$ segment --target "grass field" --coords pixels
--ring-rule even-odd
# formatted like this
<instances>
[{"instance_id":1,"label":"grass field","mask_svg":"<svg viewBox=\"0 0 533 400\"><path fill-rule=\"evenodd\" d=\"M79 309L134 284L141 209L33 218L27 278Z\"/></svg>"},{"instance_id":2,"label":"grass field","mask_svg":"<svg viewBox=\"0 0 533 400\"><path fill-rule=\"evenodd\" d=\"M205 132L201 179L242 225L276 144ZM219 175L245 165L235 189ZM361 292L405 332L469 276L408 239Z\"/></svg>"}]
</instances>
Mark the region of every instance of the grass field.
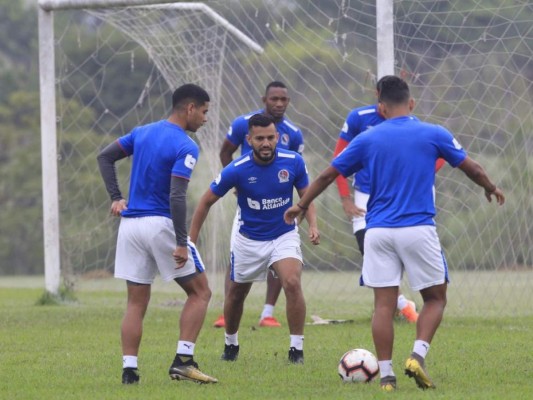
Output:
<instances>
[{"instance_id":1,"label":"grass field","mask_svg":"<svg viewBox=\"0 0 533 400\"><path fill-rule=\"evenodd\" d=\"M211 308L197 345L196 358L202 369L218 378L221 383L202 386L193 383L171 381L166 374L176 348L178 316L184 296L170 284L156 284L146 319L140 358L141 384L126 388L120 383L121 365L119 326L125 302L122 283L111 279L85 282L78 286L76 302L60 306L38 306L34 304L42 293L42 283L34 279L0 278L0 399L156 399L171 398L186 399L360 399L393 397L399 399L435 398L440 399L528 399L532 397L533 367L533 353L531 347L533 316L499 317L446 315L434 341L427 361L429 370L437 386L436 391L422 392L403 373L403 360L410 353L414 336L414 326L400 321L396 324L395 371L398 377L398 390L393 394L381 393L378 384L342 384L336 373L337 361L349 348L362 347L373 351L370 329L370 296L360 305L367 310L351 312L352 303L344 304L328 299L319 300L315 294L309 303L308 316L315 310L336 310L337 314L354 318L354 323L323 326L307 326L305 334L305 366L287 365L288 335L281 307L276 311L284 326L280 329L255 328L265 288L260 286L252 291L240 331L241 355L236 363L226 363L219 360L223 345L223 332L209 326L221 310L216 303Z\"/></svg>"}]
</instances>

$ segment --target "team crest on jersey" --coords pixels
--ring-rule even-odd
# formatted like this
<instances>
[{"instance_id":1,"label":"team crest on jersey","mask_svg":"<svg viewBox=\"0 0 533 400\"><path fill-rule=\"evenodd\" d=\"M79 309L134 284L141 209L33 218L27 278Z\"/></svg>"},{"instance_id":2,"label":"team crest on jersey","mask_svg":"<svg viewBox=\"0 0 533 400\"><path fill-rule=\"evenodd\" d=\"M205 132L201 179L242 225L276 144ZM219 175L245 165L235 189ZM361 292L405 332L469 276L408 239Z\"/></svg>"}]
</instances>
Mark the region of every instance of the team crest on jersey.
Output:
<instances>
[{"instance_id":1,"label":"team crest on jersey","mask_svg":"<svg viewBox=\"0 0 533 400\"><path fill-rule=\"evenodd\" d=\"M287 134L282 134L281 137L281 143L286 146L290 145L289 144L289 135Z\"/></svg>"},{"instance_id":2,"label":"team crest on jersey","mask_svg":"<svg viewBox=\"0 0 533 400\"><path fill-rule=\"evenodd\" d=\"M278 172L278 174L279 182L282 183L288 182L289 180L289 172L285 169L283 169Z\"/></svg>"}]
</instances>

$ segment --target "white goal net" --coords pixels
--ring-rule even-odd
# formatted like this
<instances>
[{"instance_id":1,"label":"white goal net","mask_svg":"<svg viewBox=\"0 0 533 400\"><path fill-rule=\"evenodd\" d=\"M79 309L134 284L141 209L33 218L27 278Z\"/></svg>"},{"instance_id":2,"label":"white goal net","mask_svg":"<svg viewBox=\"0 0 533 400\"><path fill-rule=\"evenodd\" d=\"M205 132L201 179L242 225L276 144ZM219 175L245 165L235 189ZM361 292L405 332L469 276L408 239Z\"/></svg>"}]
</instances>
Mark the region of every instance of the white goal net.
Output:
<instances>
[{"instance_id":1,"label":"white goal net","mask_svg":"<svg viewBox=\"0 0 533 400\"><path fill-rule=\"evenodd\" d=\"M71 278L112 270L117 226L108 215L109 203L94 160L99 149L137 125L166 117L173 88L190 81L206 87L212 98L209 124L195 136L202 149L200 168L195 169L189 195L189 213L220 168L218 151L233 118L261 107L261 97L268 82L278 79L288 85L291 101L286 115L304 131L305 157L312 179L329 163L343 121L350 109L375 102L376 62L376 9L374 1L335 0L331 1L217 0L203 2L229 25L203 11L165 5L56 11L55 25L58 120L62 274ZM530 313L521 306L532 301L530 289L533 278L533 209L532 194L533 180L532 39L533 9L527 2L444 1L394 1L395 73L407 79L418 104L414 112L420 119L442 124L452 131L474 159L480 162L507 195L507 204L500 209L486 202L482 192L461 173L445 165L437 177L438 230L449 264L451 281L448 313L510 315ZM318 199L319 227L322 234L322 245L315 247L307 243L305 223L301 231L305 262L304 285L310 312L343 316L370 311L371 291L357 287L362 260L344 214L334 185ZM210 222L199 246L210 270L210 280L216 299L221 299L235 200L228 197L209 215ZM127 191L128 162L121 163L118 171L123 191Z\"/></svg>"}]
</instances>

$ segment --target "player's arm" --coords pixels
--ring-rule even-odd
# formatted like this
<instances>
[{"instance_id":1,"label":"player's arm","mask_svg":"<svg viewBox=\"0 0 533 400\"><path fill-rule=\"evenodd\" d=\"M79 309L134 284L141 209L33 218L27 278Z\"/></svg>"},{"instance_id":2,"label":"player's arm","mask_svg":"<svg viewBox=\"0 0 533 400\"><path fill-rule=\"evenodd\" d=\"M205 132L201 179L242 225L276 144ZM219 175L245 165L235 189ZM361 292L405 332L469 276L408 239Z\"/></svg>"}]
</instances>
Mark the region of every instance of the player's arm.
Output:
<instances>
[{"instance_id":1,"label":"player's arm","mask_svg":"<svg viewBox=\"0 0 533 400\"><path fill-rule=\"evenodd\" d=\"M442 158L438 158L436 162L435 168L435 172L438 172L444 165L445 164L445 160Z\"/></svg>"},{"instance_id":2,"label":"player's arm","mask_svg":"<svg viewBox=\"0 0 533 400\"><path fill-rule=\"evenodd\" d=\"M189 233L190 240L194 243L196 243L199 235L200 230L207 216L212 205L216 203L220 198L212 192L211 188L208 188L207 190L201 198L194 213L192 218L191 225Z\"/></svg>"},{"instance_id":3,"label":"player's arm","mask_svg":"<svg viewBox=\"0 0 533 400\"><path fill-rule=\"evenodd\" d=\"M115 162L128 156L116 140L107 146L98 154L97 159L99 169L107 191L112 201L111 210L111 214L115 216L120 216L121 211L127 209L126 201L122 196L119 186L115 166Z\"/></svg>"},{"instance_id":4,"label":"player's arm","mask_svg":"<svg viewBox=\"0 0 533 400\"><path fill-rule=\"evenodd\" d=\"M320 234L318 228L317 222L316 209L313 202L311 203L305 213L305 217L307 221L309 227L308 234L310 240L314 245L318 245L320 242ZM307 188L298 189L297 191L300 199L304 196L307 189Z\"/></svg>"},{"instance_id":5,"label":"player's arm","mask_svg":"<svg viewBox=\"0 0 533 400\"><path fill-rule=\"evenodd\" d=\"M348 217L352 217L354 214L354 202L351 196L348 181L345 177L339 174L336 179L336 182L343 209L345 213ZM333 156L334 158L344 150L350 142L340 137L339 137L336 144Z\"/></svg>"},{"instance_id":6,"label":"player's arm","mask_svg":"<svg viewBox=\"0 0 533 400\"><path fill-rule=\"evenodd\" d=\"M457 166L462 170L467 176L471 180L478 185L484 188L486 197L489 202L491 202L491 197L495 196L496 200L499 205L504 205L505 199L503 192L496 185L492 183L483 167L478 163L467 156L463 162Z\"/></svg>"},{"instance_id":7,"label":"player's arm","mask_svg":"<svg viewBox=\"0 0 533 400\"><path fill-rule=\"evenodd\" d=\"M176 237L176 248L173 253L173 256L177 264L176 268L180 268L184 266L188 258L186 221L187 211L186 195L189 181L181 177L173 176L171 177L170 198L170 207L171 215Z\"/></svg>"},{"instance_id":8,"label":"player's arm","mask_svg":"<svg viewBox=\"0 0 533 400\"><path fill-rule=\"evenodd\" d=\"M223 143L221 149L219 153L220 160L222 164L223 168L224 167L231 163L233 159L233 153L237 150L239 146L237 145L236 145L226 138Z\"/></svg>"}]
</instances>

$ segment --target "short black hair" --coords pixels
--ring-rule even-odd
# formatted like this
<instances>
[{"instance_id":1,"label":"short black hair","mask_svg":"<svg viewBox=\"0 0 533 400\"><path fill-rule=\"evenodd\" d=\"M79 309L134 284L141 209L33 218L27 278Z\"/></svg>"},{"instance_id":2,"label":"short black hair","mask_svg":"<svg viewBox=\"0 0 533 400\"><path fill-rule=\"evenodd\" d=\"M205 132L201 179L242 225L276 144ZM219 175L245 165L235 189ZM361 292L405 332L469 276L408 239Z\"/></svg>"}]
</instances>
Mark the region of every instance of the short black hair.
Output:
<instances>
[{"instance_id":1,"label":"short black hair","mask_svg":"<svg viewBox=\"0 0 533 400\"><path fill-rule=\"evenodd\" d=\"M265 95L268 93L269 89L273 87L282 88L287 88L285 84L283 82L277 81L272 81L266 86Z\"/></svg>"},{"instance_id":2,"label":"short black hair","mask_svg":"<svg viewBox=\"0 0 533 400\"><path fill-rule=\"evenodd\" d=\"M178 108L184 104L187 103L193 102L196 106L200 106L211 100L207 92L201 87L197 85L193 84L184 84L175 90L172 96L172 108L174 109Z\"/></svg>"},{"instance_id":3,"label":"short black hair","mask_svg":"<svg viewBox=\"0 0 533 400\"><path fill-rule=\"evenodd\" d=\"M399 77L392 75L386 75L381 78L377 83L376 87L378 94L378 101L380 102L394 104L401 104L409 101L410 97L410 92L409 87L406 81Z\"/></svg>"},{"instance_id":4,"label":"short black hair","mask_svg":"<svg viewBox=\"0 0 533 400\"><path fill-rule=\"evenodd\" d=\"M274 120L270 116L263 114L253 114L248 121L248 126L249 132L254 126L267 127L272 124L274 124Z\"/></svg>"}]
</instances>

